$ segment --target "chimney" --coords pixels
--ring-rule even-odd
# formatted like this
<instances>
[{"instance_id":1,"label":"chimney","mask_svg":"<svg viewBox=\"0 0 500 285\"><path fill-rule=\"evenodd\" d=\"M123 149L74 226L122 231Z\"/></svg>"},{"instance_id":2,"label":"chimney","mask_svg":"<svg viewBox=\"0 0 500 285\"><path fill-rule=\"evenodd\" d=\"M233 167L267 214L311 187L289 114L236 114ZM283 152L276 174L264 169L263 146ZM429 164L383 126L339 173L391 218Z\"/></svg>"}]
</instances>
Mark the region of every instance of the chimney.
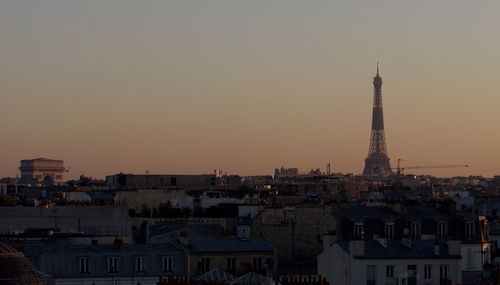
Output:
<instances>
[{"instance_id":1,"label":"chimney","mask_svg":"<svg viewBox=\"0 0 500 285\"><path fill-rule=\"evenodd\" d=\"M179 242L185 246L188 246L189 244L189 240L187 230L182 230L179 235L178 240Z\"/></svg>"},{"instance_id":2,"label":"chimney","mask_svg":"<svg viewBox=\"0 0 500 285\"><path fill-rule=\"evenodd\" d=\"M403 231L403 240L402 238L403 243L407 248L411 248L411 241L409 229L405 228Z\"/></svg>"},{"instance_id":3,"label":"chimney","mask_svg":"<svg viewBox=\"0 0 500 285\"><path fill-rule=\"evenodd\" d=\"M440 255L440 245L437 243L435 243L434 246L434 255Z\"/></svg>"},{"instance_id":4,"label":"chimney","mask_svg":"<svg viewBox=\"0 0 500 285\"><path fill-rule=\"evenodd\" d=\"M411 239L407 238L403 238L403 243L407 248L411 248Z\"/></svg>"},{"instance_id":5,"label":"chimney","mask_svg":"<svg viewBox=\"0 0 500 285\"><path fill-rule=\"evenodd\" d=\"M461 255L461 241L459 240L449 240L448 243L448 254L451 255Z\"/></svg>"},{"instance_id":6,"label":"chimney","mask_svg":"<svg viewBox=\"0 0 500 285\"><path fill-rule=\"evenodd\" d=\"M349 242L349 251L351 256L364 256L365 248L365 241L363 240L353 240Z\"/></svg>"}]
</instances>

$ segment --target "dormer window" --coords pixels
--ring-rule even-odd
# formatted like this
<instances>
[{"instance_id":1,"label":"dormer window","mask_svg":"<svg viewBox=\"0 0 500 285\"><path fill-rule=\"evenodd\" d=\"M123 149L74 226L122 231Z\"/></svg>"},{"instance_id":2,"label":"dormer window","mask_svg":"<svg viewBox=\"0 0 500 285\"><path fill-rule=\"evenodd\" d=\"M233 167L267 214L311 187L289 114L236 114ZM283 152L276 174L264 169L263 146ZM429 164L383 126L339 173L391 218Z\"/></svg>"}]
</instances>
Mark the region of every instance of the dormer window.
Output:
<instances>
[{"instance_id":1,"label":"dormer window","mask_svg":"<svg viewBox=\"0 0 500 285\"><path fill-rule=\"evenodd\" d=\"M421 223L418 221L413 221L411 224L411 239L414 240L420 240L421 238Z\"/></svg>"},{"instance_id":2,"label":"dormer window","mask_svg":"<svg viewBox=\"0 0 500 285\"><path fill-rule=\"evenodd\" d=\"M466 221L465 233L467 241L468 240L472 240L474 236L474 223L472 221L468 221L467 223Z\"/></svg>"},{"instance_id":3,"label":"dormer window","mask_svg":"<svg viewBox=\"0 0 500 285\"><path fill-rule=\"evenodd\" d=\"M173 264L172 260L172 256L163 256L162 259L162 269L163 273L169 273L173 272L172 265Z\"/></svg>"},{"instance_id":4,"label":"dormer window","mask_svg":"<svg viewBox=\"0 0 500 285\"><path fill-rule=\"evenodd\" d=\"M108 269L108 273L118 273L118 257L114 256L110 257L108 257L107 261Z\"/></svg>"},{"instance_id":5,"label":"dormer window","mask_svg":"<svg viewBox=\"0 0 500 285\"><path fill-rule=\"evenodd\" d=\"M393 240L394 238L394 222L386 222L385 225L385 229L384 234L385 232L385 237L389 240Z\"/></svg>"},{"instance_id":6,"label":"dormer window","mask_svg":"<svg viewBox=\"0 0 500 285\"><path fill-rule=\"evenodd\" d=\"M364 238L364 230L363 223L361 222L356 222L354 226L354 239L357 240L363 240Z\"/></svg>"},{"instance_id":7,"label":"dormer window","mask_svg":"<svg viewBox=\"0 0 500 285\"><path fill-rule=\"evenodd\" d=\"M438 225L437 234L438 240L445 240L447 237L448 232L447 229L447 225L446 221L439 221L437 225Z\"/></svg>"},{"instance_id":8,"label":"dormer window","mask_svg":"<svg viewBox=\"0 0 500 285\"><path fill-rule=\"evenodd\" d=\"M79 270L80 274L90 274L90 257L86 256L82 257L79 257Z\"/></svg>"},{"instance_id":9,"label":"dormer window","mask_svg":"<svg viewBox=\"0 0 500 285\"><path fill-rule=\"evenodd\" d=\"M143 256L137 256L135 259L135 265L136 273L146 273L146 258Z\"/></svg>"}]
</instances>

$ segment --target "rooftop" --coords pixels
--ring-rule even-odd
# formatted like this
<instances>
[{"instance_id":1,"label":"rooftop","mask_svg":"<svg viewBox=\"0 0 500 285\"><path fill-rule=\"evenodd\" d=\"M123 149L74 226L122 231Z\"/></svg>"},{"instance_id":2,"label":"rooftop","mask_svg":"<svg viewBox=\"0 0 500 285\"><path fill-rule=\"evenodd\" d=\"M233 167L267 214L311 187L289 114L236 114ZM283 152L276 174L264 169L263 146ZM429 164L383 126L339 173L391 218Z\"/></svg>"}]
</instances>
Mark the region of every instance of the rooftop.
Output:
<instances>
[{"instance_id":1,"label":"rooftop","mask_svg":"<svg viewBox=\"0 0 500 285\"><path fill-rule=\"evenodd\" d=\"M387 241L387 247L383 247L378 240L364 240L364 256L355 257L355 258L374 259L385 259L389 258L398 259L423 258L460 258L460 256L452 255L448 254L448 247L445 245L440 245L440 255L434 255L434 250L435 240L415 240L411 241L411 247L407 247L401 240L391 240ZM340 247L349 254L349 241L337 241Z\"/></svg>"},{"instance_id":2,"label":"rooftop","mask_svg":"<svg viewBox=\"0 0 500 285\"><path fill-rule=\"evenodd\" d=\"M246 240L242 240L235 237L207 237L205 238L190 238L189 243L191 250L191 252L195 253L218 252L271 252L275 249L268 243L260 238L253 238Z\"/></svg>"},{"instance_id":3,"label":"rooftop","mask_svg":"<svg viewBox=\"0 0 500 285\"><path fill-rule=\"evenodd\" d=\"M181 245L175 243L163 244L99 244L95 245L87 244L52 243L51 243L11 243L18 250L29 256L44 253L52 253L50 254L59 253L65 254L72 253L84 253L88 254L93 253L126 253L147 252L170 253L170 252L183 250Z\"/></svg>"},{"instance_id":4,"label":"rooftop","mask_svg":"<svg viewBox=\"0 0 500 285\"><path fill-rule=\"evenodd\" d=\"M395 217L399 216L399 213L387 207L371 207L359 205L349 205L347 206L343 206L339 208L339 214L352 218L360 218L371 217L375 218L380 217Z\"/></svg>"},{"instance_id":5,"label":"rooftop","mask_svg":"<svg viewBox=\"0 0 500 285\"><path fill-rule=\"evenodd\" d=\"M409 217L431 218L442 217L446 217L449 215L446 213L442 210L437 208L425 207L407 207L407 212Z\"/></svg>"}]
</instances>

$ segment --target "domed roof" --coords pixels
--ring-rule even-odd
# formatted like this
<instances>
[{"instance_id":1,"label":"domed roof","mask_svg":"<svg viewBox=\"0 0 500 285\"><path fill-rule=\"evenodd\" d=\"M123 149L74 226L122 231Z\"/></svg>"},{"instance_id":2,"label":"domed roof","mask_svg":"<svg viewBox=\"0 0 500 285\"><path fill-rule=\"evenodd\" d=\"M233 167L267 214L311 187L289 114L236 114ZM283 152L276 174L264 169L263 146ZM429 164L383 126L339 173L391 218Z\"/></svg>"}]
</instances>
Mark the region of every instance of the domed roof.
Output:
<instances>
[{"instance_id":1,"label":"domed roof","mask_svg":"<svg viewBox=\"0 0 500 285\"><path fill-rule=\"evenodd\" d=\"M43 285L41 275L25 256L20 252L19 252L12 247L4 243L0 243L0 284L11 285L17 285L21 284L26 285Z\"/></svg>"}]
</instances>

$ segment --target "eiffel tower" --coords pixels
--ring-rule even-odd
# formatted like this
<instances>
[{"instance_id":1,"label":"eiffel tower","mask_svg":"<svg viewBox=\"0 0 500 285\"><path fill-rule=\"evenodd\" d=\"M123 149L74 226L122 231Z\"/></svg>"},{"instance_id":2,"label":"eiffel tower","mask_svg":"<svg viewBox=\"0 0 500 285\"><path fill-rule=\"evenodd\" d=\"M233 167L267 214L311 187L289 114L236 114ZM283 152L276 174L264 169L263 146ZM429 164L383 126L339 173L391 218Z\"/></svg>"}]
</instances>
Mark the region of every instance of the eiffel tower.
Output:
<instances>
[{"instance_id":1,"label":"eiffel tower","mask_svg":"<svg viewBox=\"0 0 500 285\"><path fill-rule=\"evenodd\" d=\"M382 93L381 89L382 85L382 79L379 73L378 61L377 64L377 73L373 80L374 90L374 98L372 118L372 123L370 141L368 156L365 160L365 166L363 172L363 176L374 176L383 177L391 174L391 168L387 151L385 139L383 114L382 101Z\"/></svg>"}]
</instances>

